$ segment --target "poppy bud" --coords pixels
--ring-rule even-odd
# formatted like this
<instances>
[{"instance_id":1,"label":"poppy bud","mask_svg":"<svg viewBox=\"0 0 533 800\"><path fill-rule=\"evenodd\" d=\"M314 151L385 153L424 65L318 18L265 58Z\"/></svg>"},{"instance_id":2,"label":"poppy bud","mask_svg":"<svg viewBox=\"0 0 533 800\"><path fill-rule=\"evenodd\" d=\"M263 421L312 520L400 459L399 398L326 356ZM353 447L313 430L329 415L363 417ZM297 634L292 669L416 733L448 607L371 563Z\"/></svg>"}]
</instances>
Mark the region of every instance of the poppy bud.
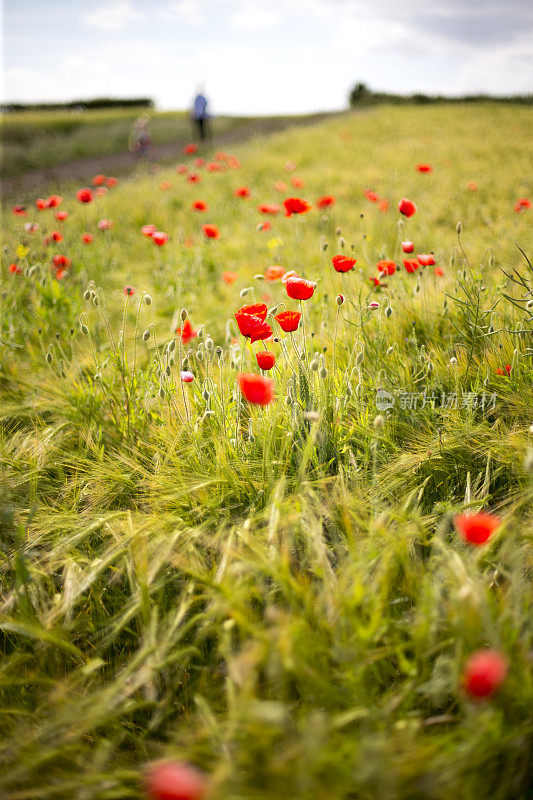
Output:
<instances>
[{"instance_id":1,"label":"poppy bud","mask_svg":"<svg viewBox=\"0 0 533 800\"><path fill-rule=\"evenodd\" d=\"M49 365L50 364L53 362L53 357L51 352L47 352L46 357L46 361Z\"/></svg>"},{"instance_id":2,"label":"poppy bud","mask_svg":"<svg viewBox=\"0 0 533 800\"><path fill-rule=\"evenodd\" d=\"M252 292L252 287L246 287L241 290L239 294L240 298L244 298L251 290Z\"/></svg>"},{"instance_id":3,"label":"poppy bud","mask_svg":"<svg viewBox=\"0 0 533 800\"><path fill-rule=\"evenodd\" d=\"M311 371L315 372L318 370L319 364L317 359L313 359L310 363L310 367Z\"/></svg>"},{"instance_id":4,"label":"poppy bud","mask_svg":"<svg viewBox=\"0 0 533 800\"><path fill-rule=\"evenodd\" d=\"M319 370L319 374L320 378L325 379L327 376L327 369L324 367L323 367Z\"/></svg>"},{"instance_id":5,"label":"poppy bud","mask_svg":"<svg viewBox=\"0 0 533 800\"><path fill-rule=\"evenodd\" d=\"M91 297L91 294L89 290L86 290L84 293L84 299L87 301L89 301Z\"/></svg>"},{"instance_id":6,"label":"poppy bud","mask_svg":"<svg viewBox=\"0 0 533 800\"><path fill-rule=\"evenodd\" d=\"M342 229L341 227L337 227L335 233L336 236L339 237L342 235Z\"/></svg>"},{"instance_id":7,"label":"poppy bud","mask_svg":"<svg viewBox=\"0 0 533 800\"><path fill-rule=\"evenodd\" d=\"M336 302L338 306L341 306L344 302L345 297L341 294L339 294L336 298Z\"/></svg>"},{"instance_id":8,"label":"poppy bud","mask_svg":"<svg viewBox=\"0 0 533 800\"><path fill-rule=\"evenodd\" d=\"M89 334L89 330L87 326L85 324L81 324L80 328L82 333L82 334L87 335Z\"/></svg>"},{"instance_id":9,"label":"poppy bud","mask_svg":"<svg viewBox=\"0 0 533 800\"><path fill-rule=\"evenodd\" d=\"M213 340L209 338L208 338L205 343L208 350L212 350L214 346Z\"/></svg>"},{"instance_id":10,"label":"poppy bud","mask_svg":"<svg viewBox=\"0 0 533 800\"><path fill-rule=\"evenodd\" d=\"M216 350L215 351L216 355L219 359L222 357L223 351L221 346L217 346Z\"/></svg>"},{"instance_id":11,"label":"poppy bud","mask_svg":"<svg viewBox=\"0 0 533 800\"><path fill-rule=\"evenodd\" d=\"M165 391L163 387L160 387L159 391L159 395L161 399L164 399L165 397Z\"/></svg>"},{"instance_id":12,"label":"poppy bud","mask_svg":"<svg viewBox=\"0 0 533 800\"><path fill-rule=\"evenodd\" d=\"M203 399L207 402L210 398L210 394L208 390L206 389L204 389L202 393L202 395Z\"/></svg>"},{"instance_id":13,"label":"poppy bud","mask_svg":"<svg viewBox=\"0 0 533 800\"><path fill-rule=\"evenodd\" d=\"M450 358L450 362L452 365L456 365L457 363L457 359L456 357L452 357Z\"/></svg>"},{"instance_id":14,"label":"poppy bud","mask_svg":"<svg viewBox=\"0 0 533 800\"><path fill-rule=\"evenodd\" d=\"M392 308L390 305L386 308L385 313L386 317L389 318L390 318L393 312Z\"/></svg>"},{"instance_id":15,"label":"poppy bud","mask_svg":"<svg viewBox=\"0 0 533 800\"><path fill-rule=\"evenodd\" d=\"M338 244L341 249L344 249L345 245L345 240L343 237L339 237Z\"/></svg>"},{"instance_id":16,"label":"poppy bud","mask_svg":"<svg viewBox=\"0 0 533 800\"><path fill-rule=\"evenodd\" d=\"M203 352L200 350L199 349L196 353L196 357L199 362L203 361L204 355L203 357Z\"/></svg>"},{"instance_id":17,"label":"poppy bud","mask_svg":"<svg viewBox=\"0 0 533 800\"><path fill-rule=\"evenodd\" d=\"M151 305L152 301L152 299L151 295L147 294L144 297L144 301L147 306Z\"/></svg>"},{"instance_id":18,"label":"poppy bud","mask_svg":"<svg viewBox=\"0 0 533 800\"><path fill-rule=\"evenodd\" d=\"M148 329L146 330L145 330L142 337L145 342L146 342L149 340L150 336L150 330Z\"/></svg>"},{"instance_id":19,"label":"poppy bud","mask_svg":"<svg viewBox=\"0 0 533 800\"><path fill-rule=\"evenodd\" d=\"M187 319L188 315L188 313L186 309L184 308L183 307L180 313L181 320L184 321Z\"/></svg>"},{"instance_id":20,"label":"poppy bud","mask_svg":"<svg viewBox=\"0 0 533 800\"><path fill-rule=\"evenodd\" d=\"M324 235L321 238L320 247L323 252L324 252L327 250L328 244Z\"/></svg>"},{"instance_id":21,"label":"poppy bud","mask_svg":"<svg viewBox=\"0 0 533 800\"><path fill-rule=\"evenodd\" d=\"M168 350L171 354L175 349L175 339L173 339L169 342L168 346Z\"/></svg>"}]
</instances>

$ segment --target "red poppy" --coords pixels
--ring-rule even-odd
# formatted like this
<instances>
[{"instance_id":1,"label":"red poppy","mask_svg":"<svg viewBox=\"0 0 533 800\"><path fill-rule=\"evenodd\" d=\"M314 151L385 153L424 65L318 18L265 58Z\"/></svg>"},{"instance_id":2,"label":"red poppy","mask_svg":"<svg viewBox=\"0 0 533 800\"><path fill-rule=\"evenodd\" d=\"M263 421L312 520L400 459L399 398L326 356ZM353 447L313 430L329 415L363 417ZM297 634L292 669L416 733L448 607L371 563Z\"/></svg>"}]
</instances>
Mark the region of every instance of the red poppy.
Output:
<instances>
[{"instance_id":1,"label":"red poppy","mask_svg":"<svg viewBox=\"0 0 533 800\"><path fill-rule=\"evenodd\" d=\"M259 223L255 229L259 232L266 232L272 229L272 224L268 221L264 221L266 222Z\"/></svg>"},{"instance_id":2,"label":"red poppy","mask_svg":"<svg viewBox=\"0 0 533 800\"><path fill-rule=\"evenodd\" d=\"M47 200L46 202L47 208L54 208L59 206L63 202L63 198L61 196L57 195L51 195Z\"/></svg>"},{"instance_id":3,"label":"red poppy","mask_svg":"<svg viewBox=\"0 0 533 800\"><path fill-rule=\"evenodd\" d=\"M520 198L516 203L513 210L517 213L521 213L527 209L531 208L531 201L527 198Z\"/></svg>"},{"instance_id":4,"label":"red poppy","mask_svg":"<svg viewBox=\"0 0 533 800\"><path fill-rule=\"evenodd\" d=\"M273 282L280 279L284 276L285 272L284 267L277 265L272 265L266 268L264 275L265 279L269 282Z\"/></svg>"},{"instance_id":5,"label":"red poppy","mask_svg":"<svg viewBox=\"0 0 533 800\"><path fill-rule=\"evenodd\" d=\"M221 277L224 282L229 285L232 285L238 278L238 274L234 272L230 271L226 271L222 273Z\"/></svg>"},{"instance_id":6,"label":"red poppy","mask_svg":"<svg viewBox=\"0 0 533 800\"><path fill-rule=\"evenodd\" d=\"M285 216L289 217L293 214L298 214L305 213L311 210L312 206L308 204L305 200L295 197L291 197L284 200L283 204L285 208Z\"/></svg>"},{"instance_id":7,"label":"red poppy","mask_svg":"<svg viewBox=\"0 0 533 800\"><path fill-rule=\"evenodd\" d=\"M215 154L215 160L220 161L226 161L228 158L228 154L222 151L217 151Z\"/></svg>"},{"instance_id":8,"label":"red poppy","mask_svg":"<svg viewBox=\"0 0 533 800\"><path fill-rule=\"evenodd\" d=\"M148 800L203 800L207 790L207 781L203 774L193 767L183 762L173 761L166 761L152 766L146 775L145 784Z\"/></svg>"},{"instance_id":9,"label":"red poppy","mask_svg":"<svg viewBox=\"0 0 533 800\"><path fill-rule=\"evenodd\" d=\"M417 254L417 260L421 266L433 266L436 262L433 254Z\"/></svg>"},{"instance_id":10,"label":"red poppy","mask_svg":"<svg viewBox=\"0 0 533 800\"><path fill-rule=\"evenodd\" d=\"M180 377L182 382L189 383L193 381L194 379L194 375L192 372L188 371L180 371Z\"/></svg>"},{"instance_id":11,"label":"red poppy","mask_svg":"<svg viewBox=\"0 0 533 800\"><path fill-rule=\"evenodd\" d=\"M107 177L103 174L99 174L95 176L94 176L92 180L92 185L95 186L99 186L103 185Z\"/></svg>"},{"instance_id":12,"label":"red poppy","mask_svg":"<svg viewBox=\"0 0 533 800\"><path fill-rule=\"evenodd\" d=\"M61 242L63 238L63 235L58 231L56 230L51 232L51 239L55 242Z\"/></svg>"},{"instance_id":13,"label":"red poppy","mask_svg":"<svg viewBox=\"0 0 533 800\"><path fill-rule=\"evenodd\" d=\"M208 210L208 206L204 201L200 200L195 200L192 205L192 209L197 211L204 212Z\"/></svg>"},{"instance_id":14,"label":"red poppy","mask_svg":"<svg viewBox=\"0 0 533 800\"><path fill-rule=\"evenodd\" d=\"M504 682L508 671L508 661L504 654L497 650L486 649L478 651L472 654L467 661L462 678L465 691L474 699L479 700L487 698L494 694Z\"/></svg>"},{"instance_id":15,"label":"red poppy","mask_svg":"<svg viewBox=\"0 0 533 800\"><path fill-rule=\"evenodd\" d=\"M367 189L364 192L364 196L371 202L375 203L379 202L379 195L375 192L371 190Z\"/></svg>"},{"instance_id":16,"label":"red poppy","mask_svg":"<svg viewBox=\"0 0 533 800\"><path fill-rule=\"evenodd\" d=\"M292 270L285 272L281 279L281 281L284 285L290 278L296 277L300 277L296 271L295 270Z\"/></svg>"},{"instance_id":17,"label":"red poppy","mask_svg":"<svg viewBox=\"0 0 533 800\"><path fill-rule=\"evenodd\" d=\"M169 240L169 235L162 231L155 231L151 237L153 242L158 246L164 246Z\"/></svg>"},{"instance_id":18,"label":"red poppy","mask_svg":"<svg viewBox=\"0 0 533 800\"><path fill-rule=\"evenodd\" d=\"M171 187L171 183L168 181L163 181L160 183L160 187L159 187L161 191L166 191L170 189Z\"/></svg>"},{"instance_id":19,"label":"red poppy","mask_svg":"<svg viewBox=\"0 0 533 800\"><path fill-rule=\"evenodd\" d=\"M26 214L26 207L23 205L16 205L12 207L12 211L13 215L20 216L25 216Z\"/></svg>"},{"instance_id":20,"label":"red poppy","mask_svg":"<svg viewBox=\"0 0 533 800\"><path fill-rule=\"evenodd\" d=\"M503 369L499 367L496 369L496 374L500 375L504 375L505 374L510 375L512 369L511 365L505 365L505 369Z\"/></svg>"},{"instance_id":21,"label":"red poppy","mask_svg":"<svg viewBox=\"0 0 533 800\"><path fill-rule=\"evenodd\" d=\"M98 187L96 188L94 193L96 197L102 197L106 195L108 190L106 187L102 186L103 187Z\"/></svg>"},{"instance_id":22,"label":"red poppy","mask_svg":"<svg viewBox=\"0 0 533 800\"><path fill-rule=\"evenodd\" d=\"M291 177L291 184L296 188L303 188L304 184L304 181L300 178L296 176L292 176L294 177Z\"/></svg>"},{"instance_id":23,"label":"red poppy","mask_svg":"<svg viewBox=\"0 0 533 800\"><path fill-rule=\"evenodd\" d=\"M400 243L402 244L401 245L404 253L412 253L414 249L414 245L412 241L404 241Z\"/></svg>"},{"instance_id":24,"label":"red poppy","mask_svg":"<svg viewBox=\"0 0 533 800\"><path fill-rule=\"evenodd\" d=\"M420 163L415 166L415 167L418 172L423 173L430 173L434 170L433 169L431 165L426 163Z\"/></svg>"},{"instance_id":25,"label":"red poppy","mask_svg":"<svg viewBox=\"0 0 533 800\"><path fill-rule=\"evenodd\" d=\"M142 226L141 230L142 234L148 238L151 238L156 231L157 230L155 225L151 224L147 224L147 225Z\"/></svg>"},{"instance_id":26,"label":"red poppy","mask_svg":"<svg viewBox=\"0 0 533 800\"><path fill-rule=\"evenodd\" d=\"M93 199L93 194L90 188L85 188L78 190L76 196L79 202L84 203L90 203Z\"/></svg>"},{"instance_id":27,"label":"red poppy","mask_svg":"<svg viewBox=\"0 0 533 800\"><path fill-rule=\"evenodd\" d=\"M81 235L81 239L85 244L89 244L93 242L93 235L89 233L85 233Z\"/></svg>"},{"instance_id":28,"label":"red poppy","mask_svg":"<svg viewBox=\"0 0 533 800\"><path fill-rule=\"evenodd\" d=\"M443 269L437 266L436 266L434 270L434 274L439 277L443 277L444 276L444 272Z\"/></svg>"},{"instance_id":29,"label":"red poppy","mask_svg":"<svg viewBox=\"0 0 533 800\"><path fill-rule=\"evenodd\" d=\"M356 263L356 259L341 255L337 255L332 258L332 262L335 270L340 273L345 273L353 269L353 268Z\"/></svg>"},{"instance_id":30,"label":"red poppy","mask_svg":"<svg viewBox=\"0 0 533 800\"><path fill-rule=\"evenodd\" d=\"M125 287L124 287L123 291L124 295L128 296L128 297L133 295L135 294L135 290L130 286L129 285Z\"/></svg>"},{"instance_id":31,"label":"red poppy","mask_svg":"<svg viewBox=\"0 0 533 800\"><path fill-rule=\"evenodd\" d=\"M380 199L379 204L379 210L383 213L387 213L389 210L389 204L388 200L384 199Z\"/></svg>"},{"instance_id":32,"label":"red poppy","mask_svg":"<svg viewBox=\"0 0 533 800\"><path fill-rule=\"evenodd\" d=\"M15 274L20 274L22 273L22 269L15 263L11 263L8 268L10 273Z\"/></svg>"},{"instance_id":33,"label":"red poppy","mask_svg":"<svg viewBox=\"0 0 533 800\"><path fill-rule=\"evenodd\" d=\"M199 183L201 180L201 176L195 173L190 173L186 179L188 183Z\"/></svg>"},{"instance_id":34,"label":"red poppy","mask_svg":"<svg viewBox=\"0 0 533 800\"><path fill-rule=\"evenodd\" d=\"M188 168L186 165L180 164L176 169L176 173L181 174L185 174L188 172Z\"/></svg>"},{"instance_id":35,"label":"red poppy","mask_svg":"<svg viewBox=\"0 0 533 800\"><path fill-rule=\"evenodd\" d=\"M274 384L272 380L256 374L248 373L242 373L237 375L237 381L241 392L245 399L250 403L263 406L267 405L272 401L274 393Z\"/></svg>"},{"instance_id":36,"label":"red poppy","mask_svg":"<svg viewBox=\"0 0 533 800\"><path fill-rule=\"evenodd\" d=\"M67 268L71 265L71 261L66 255L54 255L52 261L53 261L53 265L56 269L61 268Z\"/></svg>"},{"instance_id":37,"label":"red poppy","mask_svg":"<svg viewBox=\"0 0 533 800\"><path fill-rule=\"evenodd\" d=\"M418 260L414 259L404 259L403 261L404 267L407 272L411 274L418 270L420 266Z\"/></svg>"},{"instance_id":38,"label":"red poppy","mask_svg":"<svg viewBox=\"0 0 533 800\"><path fill-rule=\"evenodd\" d=\"M195 144L191 143L183 147L183 151L182 149L183 154L187 155L191 155L197 152L199 147Z\"/></svg>"},{"instance_id":39,"label":"red poppy","mask_svg":"<svg viewBox=\"0 0 533 800\"><path fill-rule=\"evenodd\" d=\"M260 369L267 371L273 368L276 360L275 356L272 352L268 351L260 351L256 356L257 362Z\"/></svg>"},{"instance_id":40,"label":"red poppy","mask_svg":"<svg viewBox=\"0 0 533 800\"><path fill-rule=\"evenodd\" d=\"M391 260L379 260L376 266L379 272L384 272L388 275L394 274L396 270L396 263Z\"/></svg>"},{"instance_id":41,"label":"red poppy","mask_svg":"<svg viewBox=\"0 0 533 800\"><path fill-rule=\"evenodd\" d=\"M27 232L32 233L36 233L40 226L36 223L28 222L29 223L25 223L24 228Z\"/></svg>"},{"instance_id":42,"label":"red poppy","mask_svg":"<svg viewBox=\"0 0 533 800\"><path fill-rule=\"evenodd\" d=\"M284 332L293 332L297 330L301 317L301 313L293 311L286 311L278 313L278 314L274 317Z\"/></svg>"},{"instance_id":43,"label":"red poppy","mask_svg":"<svg viewBox=\"0 0 533 800\"><path fill-rule=\"evenodd\" d=\"M37 209L41 211L46 209L48 208L47 203L47 201L42 198L38 198L35 204Z\"/></svg>"},{"instance_id":44,"label":"red poppy","mask_svg":"<svg viewBox=\"0 0 533 800\"><path fill-rule=\"evenodd\" d=\"M57 211L54 216L57 221L63 221L68 218L68 212L66 211Z\"/></svg>"},{"instance_id":45,"label":"red poppy","mask_svg":"<svg viewBox=\"0 0 533 800\"><path fill-rule=\"evenodd\" d=\"M232 156L228 156L227 162L229 167L234 170L238 170L241 166L240 162L236 157Z\"/></svg>"},{"instance_id":46,"label":"red poppy","mask_svg":"<svg viewBox=\"0 0 533 800\"><path fill-rule=\"evenodd\" d=\"M266 304L262 303L255 303L253 304L245 305L236 313L240 313L248 315L252 315L261 319L261 321L265 321L268 311Z\"/></svg>"},{"instance_id":47,"label":"red poppy","mask_svg":"<svg viewBox=\"0 0 533 800\"><path fill-rule=\"evenodd\" d=\"M241 335L250 338L252 342L269 338L272 334L272 329L265 321L267 313L267 306L262 303L248 305L243 307L235 313L235 318Z\"/></svg>"},{"instance_id":48,"label":"red poppy","mask_svg":"<svg viewBox=\"0 0 533 800\"><path fill-rule=\"evenodd\" d=\"M279 181L274 184L274 188L278 191L282 193L286 191L287 188L285 183L281 181Z\"/></svg>"},{"instance_id":49,"label":"red poppy","mask_svg":"<svg viewBox=\"0 0 533 800\"><path fill-rule=\"evenodd\" d=\"M308 299L313 295L316 284L312 282L299 277L292 277L284 282L287 293L287 295L293 299L304 300Z\"/></svg>"},{"instance_id":50,"label":"red poppy","mask_svg":"<svg viewBox=\"0 0 533 800\"><path fill-rule=\"evenodd\" d=\"M234 190L234 193L233 193L235 197L244 198L249 198L251 195L250 189L247 187L243 186L238 188Z\"/></svg>"},{"instance_id":51,"label":"red poppy","mask_svg":"<svg viewBox=\"0 0 533 800\"><path fill-rule=\"evenodd\" d=\"M112 220L106 218L102 218L98 223L98 228L101 230L109 230L113 225L114 224Z\"/></svg>"},{"instance_id":52,"label":"red poppy","mask_svg":"<svg viewBox=\"0 0 533 800\"><path fill-rule=\"evenodd\" d=\"M198 333L193 328L188 318L184 323L182 327L176 328L177 337L181 337L181 342L185 345L192 339L197 337Z\"/></svg>"},{"instance_id":53,"label":"red poppy","mask_svg":"<svg viewBox=\"0 0 533 800\"><path fill-rule=\"evenodd\" d=\"M264 214L269 214L274 215L278 214L280 210L280 206L277 204L262 204L258 206L258 211Z\"/></svg>"},{"instance_id":54,"label":"red poppy","mask_svg":"<svg viewBox=\"0 0 533 800\"><path fill-rule=\"evenodd\" d=\"M472 181L468 183L468 189L471 191L477 191L478 187L477 183Z\"/></svg>"},{"instance_id":55,"label":"red poppy","mask_svg":"<svg viewBox=\"0 0 533 800\"><path fill-rule=\"evenodd\" d=\"M328 207L332 205L336 202L336 197L329 195L323 196L317 199L317 208L324 208Z\"/></svg>"},{"instance_id":56,"label":"red poppy","mask_svg":"<svg viewBox=\"0 0 533 800\"><path fill-rule=\"evenodd\" d=\"M375 277L370 277L370 282L375 286L373 287L378 287L382 285L379 279Z\"/></svg>"},{"instance_id":57,"label":"red poppy","mask_svg":"<svg viewBox=\"0 0 533 800\"><path fill-rule=\"evenodd\" d=\"M211 239L216 239L220 238L220 233L218 228L216 225L208 224L206 225L202 225L202 230L206 238Z\"/></svg>"},{"instance_id":58,"label":"red poppy","mask_svg":"<svg viewBox=\"0 0 533 800\"><path fill-rule=\"evenodd\" d=\"M225 167L219 163L215 162L211 162L207 164L207 171L210 172L215 172L222 171L226 168Z\"/></svg>"},{"instance_id":59,"label":"red poppy","mask_svg":"<svg viewBox=\"0 0 533 800\"><path fill-rule=\"evenodd\" d=\"M119 184L119 179L111 176L112 177L107 177L105 181L105 185L109 188L111 188Z\"/></svg>"},{"instance_id":60,"label":"red poppy","mask_svg":"<svg viewBox=\"0 0 533 800\"><path fill-rule=\"evenodd\" d=\"M194 160L194 165L198 168L202 168L205 166L206 162L204 158L200 157ZM187 169L186 166L185 169Z\"/></svg>"},{"instance_id":61,"label":"red poppy","mask_svg":"<svg viewBox=\"0 0 533 800\"><path fill-rule=\"evenodd\" d=\"M490 513L478 513L474 514L462 514L455 516L454 523L464 540L472 544L478 545L483 544L489 539L500 524L500 519Z\"/></svg>"},{"instance_id":62,"label":"red poppy","mask_svg":"<svg viewBox=\"0 0 533 800\"><path fill-rule=\"evenodd\" d=\"M414 202L406 198L402 198L399 203L398 206L399 211L405 216L409 218L415 214L417 210L417 207Z\"/></svg>"}]
</instances>

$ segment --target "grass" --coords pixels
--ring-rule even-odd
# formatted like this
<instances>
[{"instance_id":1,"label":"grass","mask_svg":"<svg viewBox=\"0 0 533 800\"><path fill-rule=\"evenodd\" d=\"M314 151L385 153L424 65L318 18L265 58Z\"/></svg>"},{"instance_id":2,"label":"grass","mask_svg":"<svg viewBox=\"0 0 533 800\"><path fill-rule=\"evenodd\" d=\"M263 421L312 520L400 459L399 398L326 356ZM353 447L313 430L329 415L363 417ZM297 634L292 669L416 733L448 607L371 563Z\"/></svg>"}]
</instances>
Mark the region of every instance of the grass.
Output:
<instances>
[{"instance_id":1,"label":"grass","mask_svg":"<svg viewBox=\"0 0 533 800\"><path fill-rule=\"evenodd\" d=\"M63 196L69 219L58 224L48 211L8 218L2 259L0 383L2 721L0 793L11 800L141 798L144 765L160 756L184 759L207 771L213 799L236 800L290 797L312 800L472 800L526 800L532 783L533 727L531 576L532 562L531 301L531 211L513 212L516 199L531 195L530 109L490 105L381 109L274 136L239 148L240 171L201 172L203 181L192 185L172 169L122 182L87 207L76 203L74 189ZM258 371L252 347L240 338L232 315L245 302L299 308L281 286L258 278L273 263L319 281L312 299L304 301L304 329L282 341L265 343L277 357L274 402L263 409L244 404L235 383L236 371ZM487 646L504 651L511 667L499 694L484 702L472 702L461 687L461 677L468 655ZM370 282L380 257L403 261L399 241L413 239L416 253L434 252L442 277L431 268L396 272L376 288ZM487 545L475 548L462 541L452 522L457 511L491 510L502 523ZM257 204L279 202L292 192L313 202L327 192L338 199L332 207L289 218L260 216ZM184 307L199 336L183 346L174 333ZM357 268L343 276L332 270L330 257L353 249ZM171 234L168 244L159 249L139 231L148 222ZM59 282L49 266L52 254L68 254L73 263ZM379 388L395 395L394 409L379 414L374 401ZM396 203L404 196L417 202L418 213L400 221ZM457 408L424 402L424 394L457 394ZM43 235L60 226L65 239L57 245L42 246ZM205 221L219 226L221 239L205 241L200 230ZM364 198L366 188L390 201L389 211ZM417 409L402 408L402 392L417 396ZM180 384L180 367L195 373L193 384ZM251 200L232 196L240 185L250 186ZM486 393L486 406L473 408L468 398ZM189 208L198 197L210 206L204 214ZM413 168L423 160L435 169L425 176ZM115 222L108 232L97 229L103 216ZM24 221L40 224L37 234L25 233ZM83 230L95 234L91 246L80 243ZM220 277L229 270L237 275L231 286ZM299 189L289 185L294 174L305 182ZM126 284L136 292L125 302Z\"/></svg>"}]
</instances>

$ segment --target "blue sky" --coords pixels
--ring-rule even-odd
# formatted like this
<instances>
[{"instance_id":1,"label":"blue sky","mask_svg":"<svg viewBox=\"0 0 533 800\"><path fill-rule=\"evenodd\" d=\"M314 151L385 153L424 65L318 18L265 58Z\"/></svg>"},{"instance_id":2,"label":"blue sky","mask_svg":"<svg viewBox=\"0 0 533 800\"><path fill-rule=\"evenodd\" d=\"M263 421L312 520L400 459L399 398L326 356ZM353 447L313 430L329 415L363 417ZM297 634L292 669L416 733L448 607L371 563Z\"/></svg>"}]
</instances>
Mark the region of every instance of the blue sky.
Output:
<instances>
[{"instance_id":1,"label":"blue sky","mask_svg":"<svg viewBox=\"0 0 533 800\"><path fill-rule=\"evenodd\" d=\"M404 93L417 91L453 94L468 92L519 93L533 90L533 4L528 0L321 0L98 0L80 0L4 0L2 27L4 39L4 100L64 100L100 96L151 96L162 109L187 108L198 84L202 82L214 113L293 113L344 108L350 87L359 80L373 88Z\"/></svg>"}]
</instances>

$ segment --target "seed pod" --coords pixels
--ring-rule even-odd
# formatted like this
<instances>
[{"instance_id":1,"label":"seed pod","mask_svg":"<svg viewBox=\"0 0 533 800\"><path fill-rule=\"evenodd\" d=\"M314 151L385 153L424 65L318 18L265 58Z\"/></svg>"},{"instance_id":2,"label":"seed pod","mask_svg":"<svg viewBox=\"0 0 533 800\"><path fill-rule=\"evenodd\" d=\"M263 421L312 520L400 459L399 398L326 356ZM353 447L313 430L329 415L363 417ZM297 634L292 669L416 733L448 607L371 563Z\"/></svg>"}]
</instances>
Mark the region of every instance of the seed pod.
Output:
<instances>
[{"instance_id":1,"label":"seed pod","mask_svg":"<svg viewBox=\"0 0 533 800\"><path fill-rule=\"evenodd\" d=\"M146 330L145 330L142 337L144 339L142 340L146 342L149 340L150 336L150 330L148 329Z\"/></svg>"}]
</instances>

